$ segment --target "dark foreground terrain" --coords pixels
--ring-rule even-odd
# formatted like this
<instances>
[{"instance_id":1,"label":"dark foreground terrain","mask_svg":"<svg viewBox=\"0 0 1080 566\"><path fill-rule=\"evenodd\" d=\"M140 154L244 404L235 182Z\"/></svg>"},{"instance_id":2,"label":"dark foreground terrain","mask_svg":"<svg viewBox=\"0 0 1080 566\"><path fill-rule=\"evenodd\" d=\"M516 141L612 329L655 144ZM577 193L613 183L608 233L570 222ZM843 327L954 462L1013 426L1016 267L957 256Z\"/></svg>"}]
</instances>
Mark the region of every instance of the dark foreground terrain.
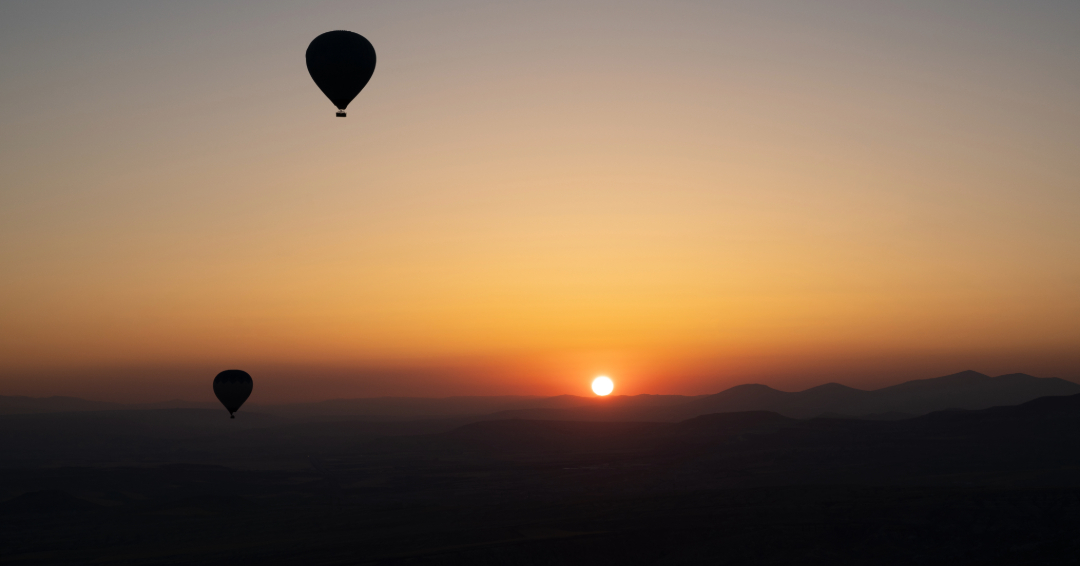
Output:
<instances>
[{"instance_id":1,"label":"dark foreground terrain","mask_svg":"<svg viewBox=\"0 0 1080 566\"><path fill-rule=\"evenodd\" d=\"M945 411L907 420L793 419L769 412L711 414L676 423L532 421L303 422L249 412L231 421L220 411L185 409L9 415L0 418L0 558L6 564L1080 564L1080 396L1042 398L1022 405L975 411Z\"/></svg>"}]
</instances>

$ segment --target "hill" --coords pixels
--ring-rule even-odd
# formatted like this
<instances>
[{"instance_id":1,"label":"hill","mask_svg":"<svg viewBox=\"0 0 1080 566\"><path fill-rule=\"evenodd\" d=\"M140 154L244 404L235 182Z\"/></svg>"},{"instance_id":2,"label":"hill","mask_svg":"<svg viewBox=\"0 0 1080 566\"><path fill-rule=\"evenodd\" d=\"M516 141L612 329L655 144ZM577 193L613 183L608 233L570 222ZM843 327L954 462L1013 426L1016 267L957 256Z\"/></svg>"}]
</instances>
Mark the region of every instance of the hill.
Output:
<instances>
[{"instance_id":1,"label":"hill","mask_svg":"<svg viewBox=\"0 0 1080 566\"><path fill-rule=\"evenodd\" d=\"M738 385L716 394L699 396L651 395L592 397L565 395L550 397L511 396L426 398L390 397L329 400L320 402L273 405L247 404L240 414L258 413L303 421L324 421L357 420L397 422L424 420L503 420L512 419L590 421L635 421L676 422L706 414L730 412L771 411L791 418L802 419L826 415L839 418L865 418L891 420L922 415L945 409L981 409L996 406L1015 405L1041 397L1080 394L1080 385L1059 378L1041 378L1019 373L991 377L971 370L943 377L910 381L893 386L867 391L829 382L800 392L785 392L760 384ZM179 401L130 405L92 401L69 397L30 398L0 396L0 415L101 411L167 409L193 409L220 410L216 403Z\"/></svg>"},{"instance_id":2,"label":"hill","mask_svg":"<svg viewBox=\"0 0 1080 566\"><path fill-rule=\"evenodd\" d=\"M619 402L609 403L599 400L566 409L531 409L502 412L489 417L501 419L512 418L585 421L604 420L637 420L675 422L706 414L732 412L770 411L792 418L803 419L826 415L837 417L870 417L891 420L922 415L946 409L982 409L995 406L1016 405L1044 396L1062 396L1080 394L1080 385L1058 378L1039 378L1024 374L1013 374L991 377L971 370L943 377L912 381L871 391L857 389L832 382L798 392L784 392L759 384L739 385L718 393L664 406L633 405Z\"/></svg>"},{"instance_id":3,"label":"hill","mask_svg":"<svg viewBox=\"0 0 1080 566\"><path fill-rule=\"evenodd\" d=\"M744 564L1070 564L1080 544L1080 454L1070 448L1080 441L1080 395L1041 398L1019 405L976 410L948 410L899 421L819 418L800 420L765 411L714 413L676 422L481 421L313 422L252 413L232 420L220 411L182 409L0 416L0 547L7 562L25 564L162 564L191 563L328 564Z\"/></svg>"}]
</instances>

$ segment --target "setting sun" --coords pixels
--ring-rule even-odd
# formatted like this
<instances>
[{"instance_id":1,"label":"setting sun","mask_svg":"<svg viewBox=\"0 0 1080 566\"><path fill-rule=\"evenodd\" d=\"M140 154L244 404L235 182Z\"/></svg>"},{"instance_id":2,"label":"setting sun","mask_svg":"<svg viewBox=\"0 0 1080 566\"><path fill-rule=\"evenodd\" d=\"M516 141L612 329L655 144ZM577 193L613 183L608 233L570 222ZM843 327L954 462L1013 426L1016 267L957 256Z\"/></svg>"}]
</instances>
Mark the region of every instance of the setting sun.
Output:
<instances>
[{"instance_id":1,"label":"setting sun","mask_svg":"<svg viewBox=\"0 0 1080 566\"><path fill-rule=\"evenodd\" d=\"M606 376L597 376L592 383L592 389L595 394L601 396L608 396L613 390L614 385L612 380Z\"/></svg>"}]
</instances>

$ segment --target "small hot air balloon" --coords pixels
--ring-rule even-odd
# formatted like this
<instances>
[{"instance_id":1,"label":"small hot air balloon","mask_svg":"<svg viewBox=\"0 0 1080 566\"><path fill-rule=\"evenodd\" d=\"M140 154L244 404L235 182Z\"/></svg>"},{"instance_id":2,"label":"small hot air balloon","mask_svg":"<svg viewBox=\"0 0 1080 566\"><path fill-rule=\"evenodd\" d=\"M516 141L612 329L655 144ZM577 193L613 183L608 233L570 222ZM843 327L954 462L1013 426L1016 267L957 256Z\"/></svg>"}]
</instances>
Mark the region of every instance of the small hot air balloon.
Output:
<instances>
[{"instance_id":1,"label":"small hot air balloon","mask_svg":"<svg viewBox=\"0 0 1080 566\"><path fill-rule=\"evenodd\" d=\"M253 381L249 374L243 371L233 369L220 372L215 378L213 384L214 393L230 414L230 418L235 418L234 414L248 398L253 389Z\"/></svg>"},{"instance_id":2,"label":"small hot air balloon","mask_svg":"<svg viewBox=\"0 0 1080 566\"><path fill-rule=\"evenodd\" d=\"M374 71L376 63L376 56L374 48L366 38L354 32L339 30L324 33L315 38L309 45L306 54L307 67L314 82L338 109L337 117L346 117L345 109L348 105L368 83Z\"/></svg>"}]
</instances>

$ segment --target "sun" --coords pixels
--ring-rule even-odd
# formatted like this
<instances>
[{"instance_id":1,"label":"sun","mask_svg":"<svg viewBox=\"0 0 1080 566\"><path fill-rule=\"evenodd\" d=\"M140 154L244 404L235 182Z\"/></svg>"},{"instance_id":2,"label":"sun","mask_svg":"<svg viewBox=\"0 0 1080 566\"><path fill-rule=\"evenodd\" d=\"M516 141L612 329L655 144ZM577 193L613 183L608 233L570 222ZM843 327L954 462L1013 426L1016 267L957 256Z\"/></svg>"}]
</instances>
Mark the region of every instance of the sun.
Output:
<instances>
[{"instance_id":1,"label":"sun","mask_svg":"<svg viewBox=\"0 0 1080 566\"><path fill-rule=\"evenodd\" d=\"M592 389L597 396L607 396L613 391L614 385L613 381L608 376L597 376L592 382Z\"/></svg>"}]
</instances>

